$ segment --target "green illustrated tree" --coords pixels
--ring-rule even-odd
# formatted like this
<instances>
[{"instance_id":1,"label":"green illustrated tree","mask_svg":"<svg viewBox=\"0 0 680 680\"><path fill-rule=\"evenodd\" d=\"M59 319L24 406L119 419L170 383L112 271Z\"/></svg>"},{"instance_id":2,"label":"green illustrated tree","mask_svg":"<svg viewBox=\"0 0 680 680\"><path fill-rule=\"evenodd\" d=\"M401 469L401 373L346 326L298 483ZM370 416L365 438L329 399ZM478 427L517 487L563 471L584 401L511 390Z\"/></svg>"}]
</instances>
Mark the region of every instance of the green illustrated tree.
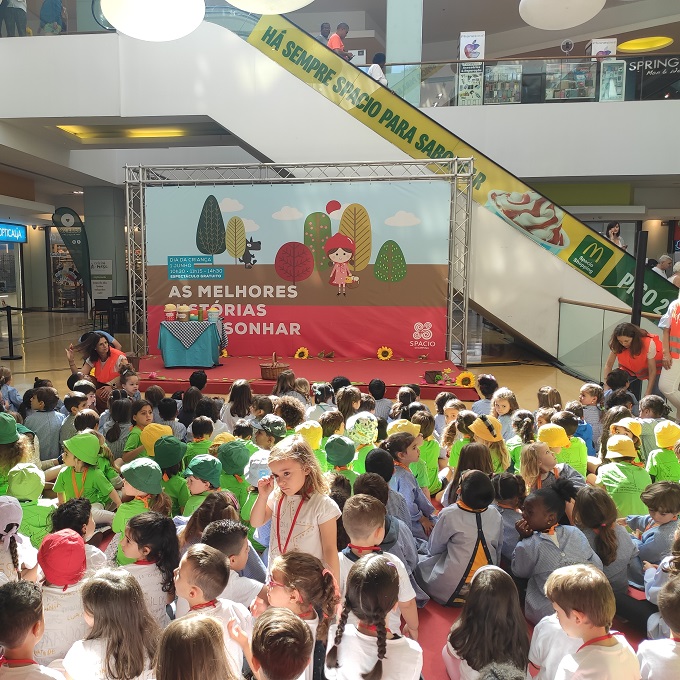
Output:
<instances>
[{"instance_id":1,"label":"green illustrated tree","mask_svg":"<svg viewBox=\"0 0 680 680\"><path fill-rule=\"evenodd\" d=\"M231 217L227 224L225 240L226 248L227 252L234 258L236 263L238 259L243 256L246 248L246 239L245 226L243 220L238 217Z\"/></svg>"},{"instance_id":2,"label":"green illustrated tree","mask_svg":"<svg viewBox=\"0 0 680 680\"><path fill-rule=\"evenodd\" d=\"M215 196L211 195L205 200L198 223L196 233L196 246L200 253L211 255L220 254L224 252L226 248L225 243L225 228L224 223L219 205Z\"/></svg>"},{"instance_id":3,"label":"green illustrated tree","mask_svg":"<svg viewBox=\"0 0 680 680\"><path fill-rule=\"evenodd\" d=\"M304 243L310 250L314 258L316 268L319 272L323 272L329 268L329 263L323 248L326 241L331 235L331 222L330 218L326 213L320 212L316 212L307 216L304 223Z\"/></svg>"},{"instance_id":4,"label":"green illustrated tree","mask_svg":"<svg viewBox=\"0 0 680 680\"><path fill-rule=\"evenodd\" d=\"M391 283L399 282L404 279L407 273L407 264L403 252L398 243L392 240L388 240L383 243L376 258L373 271L375 278L382 282Z\"/></svg>"},{"instance_id":5,"label":"green illustrated tree","mask_svg":"<svg viewBox=\"0 0 680 680\"><path fill-rule=\"evenodd\" d=\"M339 232L349 237L354 241L356 250L354 258L355 262L354 271L358 272L366 268L370 261L372 246L372 236L370 219L367 210L359 204L350 204L343 212L340 223Z\"/></svg>"}]
</instances>

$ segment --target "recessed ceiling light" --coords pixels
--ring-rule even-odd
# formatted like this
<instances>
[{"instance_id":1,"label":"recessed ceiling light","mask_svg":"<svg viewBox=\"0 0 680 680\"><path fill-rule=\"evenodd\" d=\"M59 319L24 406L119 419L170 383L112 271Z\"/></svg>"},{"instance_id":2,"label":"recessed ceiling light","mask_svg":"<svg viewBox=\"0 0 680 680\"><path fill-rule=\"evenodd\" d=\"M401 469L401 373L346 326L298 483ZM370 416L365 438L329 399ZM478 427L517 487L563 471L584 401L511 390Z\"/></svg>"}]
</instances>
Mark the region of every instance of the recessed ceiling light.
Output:
<instances>
[{"instance_id":1,"label":"recessed ceiling light","mask_svg":"<svg viewBox=\"0 0 680 680\"><path fill-rule=\"evenodd\" d=\"M627 41L619 44L617 49L623 52L647 52L662 49L671 45L675 41L671 38L662 36L651 36L653 37L640 38Z\"/></svg>"},{"instance_id":2,"label":"recessed ceiling light","mask_svg":"<svg viewBox=\"0 0 680 680\"><path fill-rule=\"evenodd\" d=\"M85 193L81 190L74 190L72 193L75 195L82 195Z\"/></svg>"}]
</instances>

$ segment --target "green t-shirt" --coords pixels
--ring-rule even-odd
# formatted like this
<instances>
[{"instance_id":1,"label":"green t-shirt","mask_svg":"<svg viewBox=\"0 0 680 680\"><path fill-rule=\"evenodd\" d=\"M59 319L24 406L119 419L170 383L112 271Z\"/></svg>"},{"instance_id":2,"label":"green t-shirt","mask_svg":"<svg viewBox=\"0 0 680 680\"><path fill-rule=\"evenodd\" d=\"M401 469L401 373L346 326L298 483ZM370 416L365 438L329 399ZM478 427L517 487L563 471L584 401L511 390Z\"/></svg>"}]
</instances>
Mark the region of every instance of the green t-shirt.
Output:
<instances>
[{"instance_id":1,"label":"green t-shirt","mask_svg":"<svg viewBox=\"0 0 680 680\"><path fill-rule=\"evenodd\" d=\"M366 472L365 465L366 458L369 452L374 448L374 444L367 444L360 447L357 451L357 457L350 463L352 471L358 474L363 474Z\"/></svg>"},{"instance_id":2,"label":"green t-shirt","mask_svg":"<svg viewBox=\"0 0 680 680\"><path fill-rule=\"evenodd\" d=\"M196 495L190 495L184 507L183 512L183 516L187 517L191 515L205 500L212 491L205 491Z\"/></svg>"},{"instance_id":3,"label":"green t-shirt","mask_svg":"<svg viewBox=\"0 0 680 680\"><path fill-rule=\"evenodd\" d=\"M242 521L248 526L248 537L251 543L257 552L261 554L267 548L254 539L255 528L250 525L250 517L253 505L254 505L258 497L258 492L251 487L248 494L246 501L241 507L241 512L240 512Z\"/></svg>"},{"instance_id":4,"label":"green t-shirt","mask_svg":"<svg viewBox=\"0 0 680 680\"><path fill-rule=\"evenodd\" d=\"M557 462L567 464L578 472L585 478L587 475L587 463L588 453L586 444L581 438L574 436L570 438L570 447L566 448L562 448L560 453L556 458Z\"/></svg>"},{"instance_id":5,"label":"green t-shirt","mask_svg":"<svg viewBox=\"0 0 680 680\"><path fill-rule=\"evenodd\" d=\"M97 460L97 467L104 475L110 482L118 478L120 478L118 471L113 467L108 459L100 455Z\"/></svg>"},{"instance_id":6,"label":"green t-shirt","mask_svg":"<svg viewBox=\"0 0 680 680\"><path fill-rule=\"evenodd\" d=\"M248 495L249 484L240 474L239 477L241 481L237 480L235 475L222 473L220 477L220 485L221 489L230 491L237 498L240 508L246 502Z\"/></svg>"},{"instance_id":7,"label":"green t-shirt","mask_svg":"<svg viewBox=\"0 0 680 680\"><path fill-rule=\"evenodd\" d=\"M8 470L0 470L0 495L7 495L8 485Z\"/></svg>"},{"instance_id":8,"label":"green t-shirt","mask_svg":"<svg viewBox=\"0 0 680 680\"><path fill-rule=\"evenodd\" d=\"M314 450L314 454L316 458L320 465L321 469L324 473L329 471L331 466L327 462L325 450L323 448L319 448Z\"/></svg>"},{"instance_id":9,"label":"green t-shirt","mask_svg":"<svg viewBox=\"0 0 680 680\"><path fill-rule=\"evenodd\" d=\"M148 511L146 504L141 500L136 498L132 500L121 504L116 511L112 523L112 529L116 534L121 534L120 538L122 539L127 522L133 517ZM134 562L136 560L128 558L123 554L121 547L119 543L117 554L117 563L121 566Z\"/></svg>"},{"instance_id":10,"label":"green t-shirt","mask_svg":"<svg viewBox=\"0 0 680 680\"><path fill-rule=\"evenodd\" d=\"M124 452L131 451L138 448L142 445L141 438L141 434L142 430L138 426L134 426L130 431L127 438L125 443ZM149 457L145 449L144 448L138 455L138 457Z\"/></svg>"},{"instance_id":11,"label":"green t-shirt","mask_svg":"<svg viewBox=\"0 0 680 680\"><path fill-rule=\"evenodd\" d=\"M53 492L64 494L65 500L81 497L87 498L93 503L100 503L105 506L112 500L108 497L114 489L113 485L109 482L101 471L96 467L91 467L81 472L75 472L75 485L73 479L74 468L66 467L61 470L54 484Z\"/></svg>"},{"instance_id":12,"label":"green t-shirt","mask_svg":"<svg viewBox=\"0 0 680 680\"><path fill-rule=\"evenodd\" d=\"M331 471L341 475L348 479L349 481L353 492L354 483L357 477L359 476L358 473L352 470L346 469L333 468Z\"/></svg>"},{"instance_id":13,"label":"green t-shirt","mask_svg":"<svg viewBox=\"0 0 680 680\"><path fill-rule=\"evenodd\" d=\"M673 450L665 449L655 449L649 453L646 465L646 470L655 481L664 481L664 480L676 482L680 481L680 462Z\"/></svg>"},{"instance_id":14,"label":"green t-shirt","mask_svg":"<svg viewBox=\"0 0 680 680\"><path fill-rule=\"evenodd\" d=\"M524 444L519 434L514 436L506 441L506 446L514 467L514 471L517 475L520 473L521 461L521 452Z\"/></svg>"},{"instance_id":15,"label":"green t-shirt","mask_svg":"<svg viewBox=\"0 0 680 680\"><path fill-rule=\"evenodd\" d=\"M22 521L19 530L20 533L30 538L31 543L36 549L40 547L43 539L52 530L51 521L51 517L52 513L56 507L56 500L43 499L39 499L35 501L20 501L22 507L23 513Z\"/></svg>"},{"instance_id":16,"label":"green t-shirt","mask_svg":"<svg viewBox=\"0 0 680 680\"><path fill-rule=\"evenodd\" d=\"M644 469L625 461L618 461L605 464L599 467L596 482L599 486L603 486L612 498L617 508L618 517L625 517L629 515L644 515L648 513L648 509L640 498L640 494L651 482L651 478L648 472Z\"/></svg>"},{"instance_id":17,"label":"green t-shirt","mask_svg":"<svg viewBox=\"0 0 680 680\"><path fill-rule=\"evenodd\" d=\"M186 479L179 473L165 481L162 481L163 490L172 499L172 506L171 515L174 517L182 514L182 509L185 505L190 495L190 493L186 483Z\"/></svg>"},{"instance_id":18,"label":"green t-shirt","mask_svg":"<svg viewBox=\"0 0 680 680\"><path fill-rule=\"evenodd\" d=\"M251 455L257 451L259 450L259 448L254 442L252 439L246 439L242 441L244 441L246 445L246 447Z\"/></svg>"},{"instance_id":19,"label":"green t-shirt","mask_svg":"<svg viewBox=\"0 0 680 680\"><path fill-rule=\"evenodd\" d=\"M457 467L460 455L460 452L463 446L471 442L468 437L463 437L463 439L454 441L451 447L449 459L449 465L452 469Z\"/></svg>"},{"instance_id":20,"label":"green t-shirt","mask_svg":"<svg viewBox=\"0 0 680 680\"><path fill-rule=\"evenodd\" d=\"M414 474L419 488L429 488L427 468L425 461L421 459L414 462L409 465L410 470Z\"/></svg>"},{"instance_id":21,"label":"green t-shirt","mask_svg":"<svg viewBox=\"0 0 680 680\"><path fill-rule=\"evenodd\" d=\"M494 447L496 443L492 443L490 450L493 470L495 474L499 474L504 472L507 470L503 466L502 461L500 456L500 452L495 451Z\"/></svg>"},{"instance_id":22,"label":"green t-shirt","mask_svg":"<svg viewBox=\"0 0 680 680\"><path fill-rule=\"evenodd\" d=\"M184 467L186 468L192 459L197 455L208 453L210 447L213 443L209 438L204 440L188 442L186 452L184 458Z\"/></svg>"},{"instance_id":23,"label":"green t-shirt","mask_svg":"<svg viewBox=\"0 0 680 680\"><path fill-rule=\"evenodd\" d=\"M440 447L438 442L432 438L423 442L420 447L420 462L424 463L426 470L427 482L426 486L428 487L431 494L436 494L441 488L441 483L438 476L439 468L438 462L439 460Z\"/></svg>"}]
</instances>

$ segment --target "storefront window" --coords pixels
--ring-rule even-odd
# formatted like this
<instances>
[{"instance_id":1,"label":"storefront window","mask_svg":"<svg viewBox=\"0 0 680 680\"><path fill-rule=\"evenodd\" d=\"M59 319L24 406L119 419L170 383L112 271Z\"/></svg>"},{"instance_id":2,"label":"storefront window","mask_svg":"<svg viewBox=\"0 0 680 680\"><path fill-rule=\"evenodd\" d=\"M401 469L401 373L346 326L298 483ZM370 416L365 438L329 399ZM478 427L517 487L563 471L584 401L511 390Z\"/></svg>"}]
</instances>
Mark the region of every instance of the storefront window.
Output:
<instances>
[{"instance_id":1,"label":"storefront window","mask_svg":"<svg viewBox=\"0 0 680 680\"><path fill-rule=\"evenodd\" d=\"M80 273L76 268L72 259L56 227L51 227L49 231L50 277L51 284L50 289L50 306L52 310L77 311L84 311L84 292L83 281Z\"/></svg>"},{"instance_id":2,"label":"storefront window","mask_svg":"<svg viewBox=\"0 0 680 680\"><path fill-rule=\"evenodd\" d=\"M20 244L16 243L0 243L0 304L15 307L21 307L21 277Z\"/></svg>"}]
</instances>

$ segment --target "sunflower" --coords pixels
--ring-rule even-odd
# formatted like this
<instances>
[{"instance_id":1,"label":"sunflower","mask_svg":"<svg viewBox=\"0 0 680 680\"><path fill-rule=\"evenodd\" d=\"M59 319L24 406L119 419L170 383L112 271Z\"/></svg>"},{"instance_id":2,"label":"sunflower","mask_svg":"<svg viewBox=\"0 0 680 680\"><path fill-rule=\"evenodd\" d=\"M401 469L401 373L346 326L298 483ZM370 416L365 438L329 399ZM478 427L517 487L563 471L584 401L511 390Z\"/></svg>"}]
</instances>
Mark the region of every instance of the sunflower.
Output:
<instances>
[{"instance_id":1,"label":"sunflower","mask_svg":"<svg viewBox=\"0 0 680 680\"><path fill-rule=\"evenodd\" d=\"M475 384L475 376L470 372L463 371L456 378L454 385L460 387L470 388L474 388Z\"/></svg>"},{"instance_id":2,"label":"sunflower","mask_svg":"<svg viewBox=\"0 0 680 680\"><path fill-rule=\"evenodd\" d=\"M386 361L391 359L393 355L393 350L389 347L385 346L381 346L377 351L377 357L381 360Z\"/></svg>"},{"instance_id":3,"label":"sunflower","mask_svg":"<svg viewBox=\"0 0 680 680\"><path fill-rule=\"evenodd\" d=\"M301 347L296 350L294 357L296 359L307 359L309 356L309 352L308 348L304 347Z\"/></svg>"}]
</instances>

